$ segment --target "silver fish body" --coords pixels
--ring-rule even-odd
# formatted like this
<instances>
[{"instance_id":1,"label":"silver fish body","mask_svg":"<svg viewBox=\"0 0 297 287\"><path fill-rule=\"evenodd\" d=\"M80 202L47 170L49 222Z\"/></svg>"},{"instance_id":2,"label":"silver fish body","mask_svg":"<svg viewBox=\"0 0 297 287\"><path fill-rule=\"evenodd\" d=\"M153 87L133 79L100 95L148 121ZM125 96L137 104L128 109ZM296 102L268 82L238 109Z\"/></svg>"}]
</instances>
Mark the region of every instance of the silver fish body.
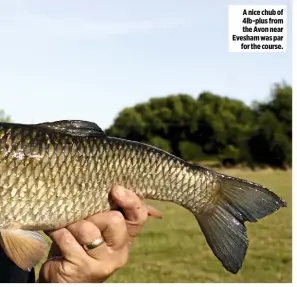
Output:
<instances>
[{"instance_id":1,"label":"silver fish body","mask_svg":"<svg viewBox=\"0 0 297 287\"><path fill-rule=\"evenodd\" d=\"M194 214L213 252L230 272L236 273L241 268L248 242L243 221L255 221L286 205L281 199L266 188L250 182L225 176L204 168L189 163L162 150L145 144L106 136L96 124L82 121L61 121L36 125L0 124L0 230L50 230L65 226L96 213L109 210L115 207L109 197L110 188L116 184L132 190L142 198L173 202L186 208Z\"/></svg>"},{"instance_id":2,"label":"silver fish body","mask_svg":"<svg viewBox=\"0 0 297 287\"><path fill-rule=\"evenodd\" d=\"M109 199L109 193L112 185L118 184L134 191L143 198L175 202L196 212L204 209L215 193L215 173L192 165L161 150L147 145L116 138L98 137L77 137L40 129L35 131L30 127L2 129L0 137L1 142L0 181L0 219L1 217L0 228L8 228L12 224L18 223L23 228L34 230L48 230L64 226L98 212L109 210L113 207Z\"/></svg>"}]
</instances>

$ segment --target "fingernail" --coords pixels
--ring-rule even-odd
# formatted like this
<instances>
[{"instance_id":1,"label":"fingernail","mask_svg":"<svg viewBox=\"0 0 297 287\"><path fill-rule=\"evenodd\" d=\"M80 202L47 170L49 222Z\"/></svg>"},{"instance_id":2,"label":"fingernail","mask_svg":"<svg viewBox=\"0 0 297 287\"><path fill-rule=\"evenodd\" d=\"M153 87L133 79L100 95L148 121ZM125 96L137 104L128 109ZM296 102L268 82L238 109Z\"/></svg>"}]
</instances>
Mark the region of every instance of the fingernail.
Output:
<instances>
[{"instance_id":1,"label":"fingernail","mask_svg":"<svg viewBox=\"0 0 297 287\"><path fill-rule=\"evenodd\" d=\"M125 191L122 187L118 187L116 190L116 192L117 196L123 199L124 199L126 195Z\"/></svg>"}]
</instances>

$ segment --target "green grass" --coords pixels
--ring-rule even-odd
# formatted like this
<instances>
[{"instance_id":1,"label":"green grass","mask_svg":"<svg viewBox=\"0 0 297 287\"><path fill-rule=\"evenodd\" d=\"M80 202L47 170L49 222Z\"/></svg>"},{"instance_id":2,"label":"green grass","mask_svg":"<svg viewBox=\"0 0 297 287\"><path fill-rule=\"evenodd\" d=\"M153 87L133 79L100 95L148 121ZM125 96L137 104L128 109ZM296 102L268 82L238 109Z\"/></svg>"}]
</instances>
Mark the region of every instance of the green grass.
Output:
<instances>
[{"instance_id":1,"label":"green grass","mask_svg":"<svg viewBox=\"0 0 297 287\"><path fill-rule=\"evenodd\" d=\"M230 282L292 282L292 203L291 199L292 189L292 171L256 171L226 170L227 174L254 181L270 188L287 201L288 206L265 218L256 223L246 223L250 243L243 266L236 276L226 271L207 245L205 239L192 214L186 210L174 204L157 202L150 203L163 212L163 220L150 219L140 236L136 240L132 247L129 262L125 267L114 274L107 282Z\"/></svg>"}]
</instances>

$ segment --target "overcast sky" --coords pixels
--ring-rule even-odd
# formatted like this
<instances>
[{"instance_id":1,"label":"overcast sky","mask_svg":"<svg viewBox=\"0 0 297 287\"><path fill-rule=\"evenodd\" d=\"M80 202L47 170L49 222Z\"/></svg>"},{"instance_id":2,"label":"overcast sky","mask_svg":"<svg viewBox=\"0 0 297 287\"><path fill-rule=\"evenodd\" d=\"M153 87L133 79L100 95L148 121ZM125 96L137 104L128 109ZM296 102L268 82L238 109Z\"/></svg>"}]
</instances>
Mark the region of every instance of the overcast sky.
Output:
<instances>
[{"instance_id":1,"label":"overcast sky","mask_svg":"<svg viewBox=\"0 0 297 287\"><path fill-rule=\"evenodd\" d=\"M228 53L228 4L285 4L290 5L291 1L281 0L277 1L179 0L126 0L84 1L72 0L30 1L0 0L0 108L10 115L14 122L31 123L64 119L81 119L93 121L103 128L107 128L112 122L122 108L146 101L150 98L179 93L186 93L195 96L206 90L217 94L240 99L249 104L254 100L263 100L269 96L271 84L285 80L288 84L292 82L291 69L291 7L288 6L289 22L288 53Z\"/></svg>"}]
</instances>

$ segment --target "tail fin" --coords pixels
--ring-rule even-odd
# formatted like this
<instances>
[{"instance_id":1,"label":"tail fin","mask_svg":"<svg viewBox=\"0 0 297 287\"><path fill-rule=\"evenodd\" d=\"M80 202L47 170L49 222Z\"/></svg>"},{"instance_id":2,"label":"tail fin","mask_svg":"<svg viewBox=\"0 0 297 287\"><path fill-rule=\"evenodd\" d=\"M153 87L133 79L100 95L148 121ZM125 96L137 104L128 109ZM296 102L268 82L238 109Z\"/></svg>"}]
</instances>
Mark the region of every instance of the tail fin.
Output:
<instances>
[{"instance_id":1,"label":"tail fin","mask_svg":"<svg viewBox=\"0 0 297 287\"><path fill-rule=\"evenodd\" d=\"M221 174L217 174L218 184L219 182L218 199L208 214L197 214L196 218L204 234L209 245L216 256L222 263L227 270L235 274L240 270L248 247L248 240L244 221L254 222L272 213L282 207L287 206L285 202L275 194L268 189L255 183L227 176Z\"/></svg>"}]
</instances>

